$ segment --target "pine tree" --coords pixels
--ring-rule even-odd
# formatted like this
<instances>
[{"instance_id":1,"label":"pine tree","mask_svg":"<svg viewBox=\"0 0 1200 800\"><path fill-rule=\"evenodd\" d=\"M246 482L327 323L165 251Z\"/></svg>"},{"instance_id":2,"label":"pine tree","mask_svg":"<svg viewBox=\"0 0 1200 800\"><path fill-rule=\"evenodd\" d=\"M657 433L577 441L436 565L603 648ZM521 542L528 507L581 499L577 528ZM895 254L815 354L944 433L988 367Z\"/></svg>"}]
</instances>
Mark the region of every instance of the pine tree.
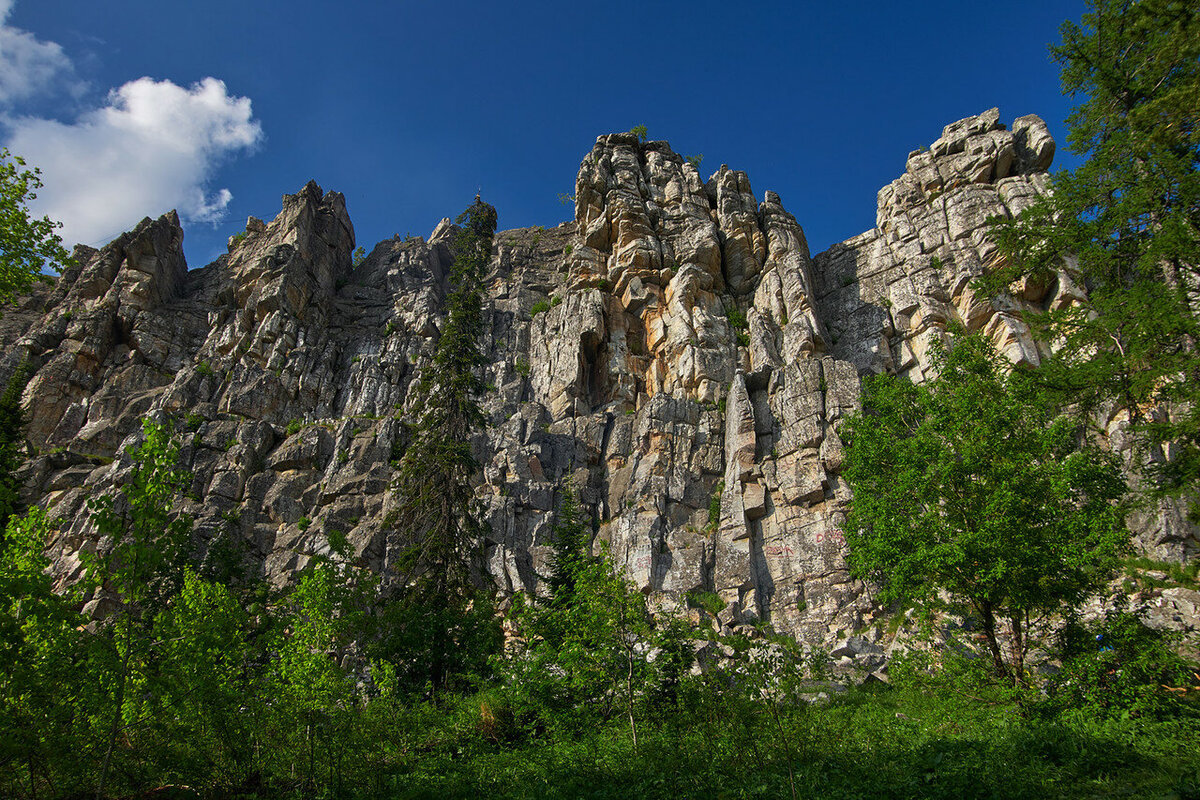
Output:
<instances>
[{"instance_id":1,"label":"pine tree","mask_svg":"<svg viewBox=\"0 0 1200 800\"><path fill-rule=\"evenodd\" d=\"M553 538L552 545L553 550L550 561L550 573L547 578L547 587L551 603L560 606L570 603L574 594L578 575L591 560L591 533L588 521L581 513L573 490L568 484L563 490L559 510L552 531Z\"/></svg>"},{"instance_id":2,"label":"pine tree","mask_svg":"<svg viewBox=\"0 0 1200 800\"><path fill-rule=\"evenodd\" d=\"M1068 21L1062 28L1062 43L1051 50L1061 66L1064 92L1084 98L1068 119L1070 148L1087 159L1074 172L1055 175L1052 194L1018 217L995 227L995 237L1008 263L984 283L993 291L1009 288L1026 277L1052 281L1063 267L1088 291L1086 301L1030 318L1059 348L1041 372L1048 385L1085 413L1116 399L1145 443L1148 469L1165 492L1200 489L1200 235L1200 7L1192 0L1092 0L1082 27Z\"/></svg>"},{"instance_id":3,"label":"pine tree","mask_svg":"<svg viewBox=\"0 0 1200 800\"><path fill-rule=\"evenodd\" d=\"M412 406L421 414L398 468L394 486L399 504L390 519L402 543L390 566L403 593L424 610L422 614L404 613L399 615L410 621L421 616L431 624L428 640L431 679L435 687L443 686L456 639L465 634L458 623L473 616L467 611L479 605L471 581L473 559L479 567L479 552L485 530L477 512L471 478L480 468L472 453L471 438L486 422L478 400L485 388L480 372L486 361L478 343L483 332L482 279L489 261L497 217L495 209L478 198L456 221L459 226L452 244L454 258L446 304L446 317L432 361L415 386Z\"/></svg>"}]
</instances>

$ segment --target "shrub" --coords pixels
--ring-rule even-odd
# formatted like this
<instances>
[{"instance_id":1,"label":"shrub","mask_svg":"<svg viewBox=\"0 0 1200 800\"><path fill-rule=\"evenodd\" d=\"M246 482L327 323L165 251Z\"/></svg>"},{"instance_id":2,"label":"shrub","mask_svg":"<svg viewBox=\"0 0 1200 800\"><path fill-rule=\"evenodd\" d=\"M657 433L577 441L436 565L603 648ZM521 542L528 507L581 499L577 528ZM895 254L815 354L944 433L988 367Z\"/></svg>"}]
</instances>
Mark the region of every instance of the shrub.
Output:
<instances>
[{"instance_id":1,"label":"shrub","mask_svg":"<svg viewBox=\"0 0 1200 800\"><path fill-rule=\"evenodd\" d=\"M1171 692L1170 688L1190 687L1199 682L1188 665L1172 648L1173 640L1169 634L1147 627L1140 613L1128 611L1120 597L1103 619L1091 624L1084 624L1073 618L1058 634L1064 669L1054 677L1048 688L1051 707L1058 711L1087 710L1089 714L1163 717L1180 710L1187 701L1187 692ZM1200 707L1194 701L1190 705L1192 712L1200 711Z\"/></svg>"},{"instance_id":2,"label":"shrub","mask_svg":"<svg viewBox=\"0 0 1200 800\"><path fill-rule=\"evenodd\" d=\"M540 300L532 305L530 313L531 317L543 312L547 311L551 308L551 304L545 300Z\"/></svg>"},{"instance_id":3,"label":"shrub","mask_svg":"<svg viewBox=\"0 0 1200 800\"><path fill-rule=\"evenodd\" d=\"M715 528L719 521L721 512L721 499L726 485L722 479L716 485L710 498L708 513L708 527L711 529Z\"/></svg>"},{"instance_id":4,"label":"shrub","mask_svg":"<svg viewBox=\"0 0 1200 800\"><path fill-rule=\"evenodd\" d=\"M307 530L311 524L311 519L306 516L301 517L297 524L299 530L303 532Z\"/></svg>"}]
</instances>

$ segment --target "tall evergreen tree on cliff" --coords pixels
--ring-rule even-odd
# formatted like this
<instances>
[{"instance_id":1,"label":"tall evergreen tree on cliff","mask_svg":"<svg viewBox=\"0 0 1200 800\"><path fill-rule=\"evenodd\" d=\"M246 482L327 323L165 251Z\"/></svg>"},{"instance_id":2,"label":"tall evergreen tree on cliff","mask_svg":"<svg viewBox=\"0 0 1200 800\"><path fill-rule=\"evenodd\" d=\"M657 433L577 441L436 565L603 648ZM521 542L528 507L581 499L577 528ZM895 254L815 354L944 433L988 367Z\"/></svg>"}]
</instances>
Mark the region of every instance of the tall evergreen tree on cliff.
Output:
<instances>
[{"instance_id":1,"label":"tall evergreen tree on cliff","mask_svg":"<svg viewBox=\"0 0 1200 800\"><path fill-rule=\"evenodd\" d=\"M480 372L486 361L478 343L483 332L482 279L489 261L497 218L495 209L478 198L456 221L459 227L452 244L454 262L450 272L445 321L433 359L413 389L420 418L398 468L395 485L399 501L393 520L403 544L391 567L410 597L418 599L431 641L429 675L435 687L445 684L446 664L460 632L452 630L477 601L471 580L472 559L482 541L484 524L479 518L470 481L479 468L471 449L471 436L482 428L485 420L478 400L485 387Z\"/></svg>"},{"instance_id":2,"label":"tall evergreen tree on cliff","mask_svg":"<svg viewBox=\"0 0 1200 800\"><path fill-rule=\"evenodd\" d=\"M1147 446L1148 468L1162 491L1200 491L1200 233L1200 6L1193 0L1091 0L1082 24L1064 23L1061 44L1050 50L1061 66L1064 92L1083 99L1068 119L1070 148L1087 159L1075 171L1055 174L1052 194L1017 218L1000 224L994 233L1008 264L985 281L992 290L1007 289L1024 279L1053 280L1062 265L1087 289L1088 299L1070 308L1051 311L1032 320L1062 346L1041 372L1066 400L1087 412L1103 401L1118 400ZM1174 408L1169 415L1162 411L1164 400Z\"/></svg>"}]
</instances>

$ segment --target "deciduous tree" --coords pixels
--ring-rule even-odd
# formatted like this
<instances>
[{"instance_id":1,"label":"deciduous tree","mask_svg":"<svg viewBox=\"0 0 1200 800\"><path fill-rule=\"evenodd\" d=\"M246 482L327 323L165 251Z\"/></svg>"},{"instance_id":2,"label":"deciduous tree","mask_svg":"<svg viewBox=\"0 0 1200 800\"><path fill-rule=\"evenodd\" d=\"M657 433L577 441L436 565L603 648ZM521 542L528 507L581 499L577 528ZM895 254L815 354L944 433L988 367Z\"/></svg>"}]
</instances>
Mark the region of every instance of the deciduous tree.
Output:
<instances>
[{"instance_id":1,"label":"deciduous tree","mask_svg":"<svg viewBox=\"0 0 1200 800\"><path fill-rule=\"evenodd\" d=\"M863 412L849 420L846 477L855 494L847 526L850 566L854 574L879 583L884 601L919 601L934 598L941 590L970 606L978 617L997 673L1021 680L1031 627L1042 617L1073 607L1111 575L1129 540L1118 501L1125 489L1114 459L1082 441L1078 423L1048 412L1025 372L1007 370L1007 365L981 337L961 334L948 348L934 351L939 376L923 386L885 375L866 381ZM999 629L1006 621L1011 642L1007 659L1001 650Z\"/></svg>"},{"instance_id":2,"label":"deciduous tree","mask_svg":"<svg viewBox=\"0 0 1200 800\"><path fill-rule=\"evenodd\" d=\"M47 268L58 269L69 263L69 255L63 247L61 238L55 231L61 226L47 217L32 218L27 203L36 198L36 190L42 187L39 169L26 169L26 162L18 156L14 156L6 149L0 149L0 304L7 304L20 294L28 290Z\"/></svg>"}]
</instances>

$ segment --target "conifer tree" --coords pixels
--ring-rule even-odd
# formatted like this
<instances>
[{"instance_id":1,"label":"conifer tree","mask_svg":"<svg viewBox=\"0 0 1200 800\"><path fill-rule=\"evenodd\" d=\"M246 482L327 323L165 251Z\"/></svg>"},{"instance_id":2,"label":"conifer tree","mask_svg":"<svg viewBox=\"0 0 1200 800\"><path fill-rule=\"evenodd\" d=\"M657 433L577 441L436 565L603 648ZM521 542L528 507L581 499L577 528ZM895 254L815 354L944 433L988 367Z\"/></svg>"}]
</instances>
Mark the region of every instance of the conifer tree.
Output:
<instances>
[{"instance_id":1,"label":"conifer tree","mask_svg":"<svg viewBox=\"0 0 1200 800\"><path fill-rule=\"evenodd\" d=\"M552 553L550 563L550 571L547 582L551 604L561 606L570 603L574 594L577 578L581 571L591 560L591 539L588 521L581 513L573 489L568 484L563 490L558 514L553 527Z\"/></svg>"},{"instance_id":2,"label":"conifer tree","mask_svg":"<svg viewBox=\"0 0 1200 800\"><path fill-rule=\"evenodd\" d=\"M1087 299L1074 306L1030 317L1059 348L1040 373L1061 398L1087 412L1108 401L1118 401L1147 445L1148 466L1165 492L1200 489L1200 220L1200 7L1192 0L1091 0L1082 25L1064 23L1061 44L1050 50L1061 66L1064 92L1083 99L1068 119L1070 148L1086 160L1075 170L1054 175L1053 193L1015 219L999 223L993 233L1008 264L988 278L984 286L994 291L1009 288L1024 279L1053 280L1063 267L1087 290Z\"/></svg>"},{"instance_id":3,"label":"conifer tree","mask_svg":"<svg viewBox=\"0 0 1200 800\"><path fill-rule=\"evenodd\" d=\"M435 686L443 685L455 638L465 635L458 624L469 617L468 609L479 607L471 581L471 568L483 538L484 526L476 510L471 478L480 469L472 453L471 436L482 428L485 420L478 400L485 387L480 372L486 361L478 343L483 332L482 279L490 258L497 217L495 209L478 198L456 221L459 227L453 240L454 263L450 271L445 320L433 359L416 384L413 407L421 415L400 463L394 483L399 503L391 519L402 546L390 565L402 590L425 610L419 614L401 614L410 621L422 617L429 625L428 640L431 680Z\"/></svg>"}]
</instances>

